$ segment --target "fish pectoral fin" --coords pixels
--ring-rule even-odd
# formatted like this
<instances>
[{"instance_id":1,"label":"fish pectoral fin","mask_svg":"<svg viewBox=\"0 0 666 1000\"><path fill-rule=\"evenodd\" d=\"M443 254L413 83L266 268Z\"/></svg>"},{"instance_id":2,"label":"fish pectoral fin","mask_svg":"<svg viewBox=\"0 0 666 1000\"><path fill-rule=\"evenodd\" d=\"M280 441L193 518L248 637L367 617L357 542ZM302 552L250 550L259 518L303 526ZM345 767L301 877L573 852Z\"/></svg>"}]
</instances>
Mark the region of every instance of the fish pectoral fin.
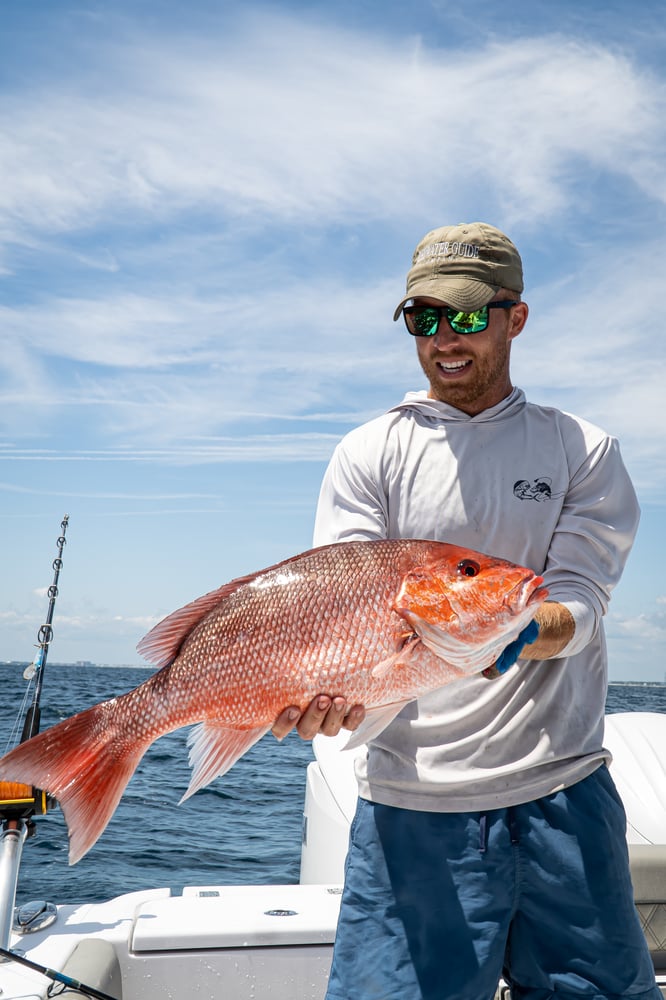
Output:
<instances>
[{"instance_id":1,"label":"fish pectoral fin","mask_svg":"<svg viewBox=\"0 0 666 1000\"><path fill-rule=\"evenodd\" d=\"M365 719L361 724L351 735L349 741L341 748L345 750L352 750L370 741L380 734L393 720L412 698L389 705L367 710Z\"/></svg>"},{"instance_id":2,"label":"fish pectoral fin","mask_svg":"<svg viewBox=\"0 0 666 1000\"><path fill-rule=\"evenodd\" d=\"M264 725L254 728L241 730L231 728L226 724L210 720L193 727L188 737L189 757L192 774L188 789L181 799L181 803L217 777L227 772L245 752L269 731L271 725Z\"/></svg>"},{"instance_id":3,"label":"fish pectoral fin","mask_svg":"<svg viewBox=\"0 0 666 1000\"><path fill-rule=\"evenodd\" d=\"M399 654L393 654L393 655L378 663L371 669L371 676L375 679L380 679L386 676L399 659Z\"/></svg>"},{"instance_id":4,"label":"fish pectoral fin","mask_svg":"<svg viewBox=\"0 0 666 1000\"><path fill-rule=\"evenodd\" d=\"M415 632L411 631L401 636L400 647L397 651L375 665L371 671L371 676L376 679L380 679L386 676L391 670L408 665L413 654L421 645L421 639Z\"/></svg>"}]
</instances>

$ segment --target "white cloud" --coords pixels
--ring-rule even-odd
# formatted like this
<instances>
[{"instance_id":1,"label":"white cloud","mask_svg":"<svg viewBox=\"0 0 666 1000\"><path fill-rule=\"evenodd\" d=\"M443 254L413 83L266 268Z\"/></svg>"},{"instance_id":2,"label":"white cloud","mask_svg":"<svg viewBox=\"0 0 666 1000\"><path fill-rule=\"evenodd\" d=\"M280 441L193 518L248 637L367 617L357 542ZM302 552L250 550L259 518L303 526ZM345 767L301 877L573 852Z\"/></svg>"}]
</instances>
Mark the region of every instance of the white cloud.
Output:
<instances>
[{"instance_id":1,"label":"white cloud","mask_svg":"<svg viewBox=\"0 0 666 1000\"><path fill-rule=\"evenodd\" d=\"M666 481L661 417L666 354L660 329L666 188L664 77L653 31L645 49L591 42L590 12L569 4L559 34L537 33L543 18L532 3L511 26L489 3L470 11L427 3L417 16L396 3L383 7L382 25L359 30L368 10L283 13L271 6L203 4L195 11L168 4L156 19L126 4L71 9L50 23L58 40L27 75L24 50L8 61L0 104L0 273L5 295L1 375L5 515L28 529L16 540L9 606L25 572L24 594L35 589L23 549L42 554L33 529L64 496L85 536L78 588L85 595L103 586L113 611L66 608L70 658L94 658L92 643L131 650L132 624L111 621L120 603L124 618L172 602L174 582L163 569L163 535L209 530L223 553L223 567L279 557L307 536L317 471L340 434L422 384L412 341L391 318L413 245L428 227L465 218L487 218L509 231L524 252L531 318L514 351L514 378L533 398L578 412L617 433L640 490L660 502ZM632 614L615 631L623 646L660 642L660 617ZM126 565L143 564L141 589L125 574L116 537L111 561L100 536L122 517ZM208 536L200 546L207 558L182 556L177 585L195 589L212 546ZM38 616L11 610L0 623L23 622L29 648ZM294 462L287 491L265 469L278 461ZM141 515L163 513L158 525ZM281 506L298 514L279 519Z\"/></svg>"},{"instance_id":2,"label":"white cloud","mask_svg":"<svg viewBox=\"0 0 666 1000\"><path fill-rule=\"evenodd\" d=\"M558 280L525 294L533 309L528 325L515 347L515 374L520 383L529 387L531 397L570 409L617 435L640 488L661 495L666 485L666 457L663 446L663 388L666 383L666 350L655 333L663 295L659 261L666 257L666 237L643 241L638 245L626 246L616 235L596 247L587 260L564 263Z\"/></svg>"},{"instance_id":3,"label":"white cloud","mask_svg":"<svg viewBox=\"0 0 666 1000\"><path fill-rule=\"evenodd\" d=\"M616 52L557 36L478 45L476 51L449 51L408 39L398 42L347 32L334 25L310 26L305 19L265 12L213 39L128 37L122 48L101 45L93 79L59 87L48 79L38 88L6 97L1 107L5 134L4 176L0 175L0 229L15 239L125 219L163 220L197 206L229 216L234 226L247 224L248 211L300 225L352 218L407 218L462 199L480 184L491 184L506 216L520 222L549 218L576 197L571 172L580 161L597 170L629 178L653 198L665 199L663 85ZM115 82L113 88L98 83L108 73Z\"/></svg>"},{"instance_id":4,"label":"white cloud","mask_svg":"<svg viewBox=\"0 0 666 1000\"><path fill-rule=\"evenodd\" d=\"M651 641L658 640L663 642L666 637L666 614L662 613L653 613L652 615L642 614L632 618L620 619L615 619L614 626L620 633L628 637L644 641Z\"/></svg>"},{"instance_id":5,"label":"white cloud","mask_svg":"<svg viewBox=\"0 0 666 1000\"><path fill-rule=\"evenodd\" d=\"M376 391L377 408L404 388L406 345L388 319L410 247L386 254L373 247L367 258L351 246L347 266L337 228L371 221L395 247L399 226L406 242L419 218L433 224L481 205L516 227L518 242L560 268L557 279L516 352L517 371L529 386L564 387L586 400L585 413L630 435L640 463L657 462L657 407L628 406L640 380L643 400L657 400L663 383L661 360L647 337L660 294L653 267L665 248L657 241L647 259L629 241L620 245L611 218L590 233L583 223L569 230L558 221L599 197L598 189L621 177L624 198L664 199L664 84L617 50L555 36L506 39L456 51L413 37L396 41L266 10L208 38L183 31L154 38L107 15L98 24L109 32L81 76L40 82L5 97L0 112L7 138L7 158L0 172L0 234L30 246L50 267L40 298L7 306L0 317L11 346L4 355L7 434L41 434L45 416L85 409L85 431L110 443L124 435L147 445L219 431L261 399L260 410L281 417L326 409L358 411L357 393ZM585 262L599 255L609 263L604 277ZM413 361L407 375L419 378Z\"/></svg>"}]
</instances>

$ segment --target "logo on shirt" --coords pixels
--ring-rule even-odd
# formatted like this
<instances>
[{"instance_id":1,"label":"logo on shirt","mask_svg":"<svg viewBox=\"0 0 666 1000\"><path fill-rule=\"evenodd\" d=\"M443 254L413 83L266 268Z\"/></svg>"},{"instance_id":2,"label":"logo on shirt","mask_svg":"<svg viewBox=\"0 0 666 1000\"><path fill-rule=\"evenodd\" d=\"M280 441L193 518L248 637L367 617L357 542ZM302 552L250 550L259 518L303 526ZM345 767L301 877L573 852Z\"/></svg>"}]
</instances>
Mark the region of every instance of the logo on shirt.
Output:
<instances>
[{"instance_id":1,"label":"logo on shirt","mask_svg":"<svg viewBox=\"0 0 666 1000\"><path fill-rule=\"evenodd\" d=\"M552 481L550 477L544 476L539 476L531 481L525 480L519 480L514 483L513 489L513 493L516 498L522 500L532 500L536 502L543 502L561 497L565 495L565 491L557 493L552 493Z\"/></svg>"}]
</instances>

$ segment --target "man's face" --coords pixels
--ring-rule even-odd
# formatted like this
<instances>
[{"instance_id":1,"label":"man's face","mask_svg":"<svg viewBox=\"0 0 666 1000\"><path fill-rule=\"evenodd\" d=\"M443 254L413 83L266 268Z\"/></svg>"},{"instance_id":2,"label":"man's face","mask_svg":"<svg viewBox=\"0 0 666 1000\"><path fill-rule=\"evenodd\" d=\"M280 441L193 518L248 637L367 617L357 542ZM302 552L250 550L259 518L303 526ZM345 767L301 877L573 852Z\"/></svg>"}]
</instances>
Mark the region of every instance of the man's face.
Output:
<instances>
[{"instance_id":1,"label":"man's face","mask_svg":"<svg viewBox=\"0 0 666 1000\"><path fill-rule=\"evenodd\" d=\"M509 370L510 344L524 326L528 311L525 303L519 303L509 309L489 309L489 324L485 330L472 334L456 334L443 316L435 336L416 338L419 361L430 385L429 396L447 403L473 416L498 403L508 395L512 389ZM414 304L440 306L448 304L432 298L417 298ZM500 292L493 301L511 298L511 293Z\"/></svg>"}]
</instances>

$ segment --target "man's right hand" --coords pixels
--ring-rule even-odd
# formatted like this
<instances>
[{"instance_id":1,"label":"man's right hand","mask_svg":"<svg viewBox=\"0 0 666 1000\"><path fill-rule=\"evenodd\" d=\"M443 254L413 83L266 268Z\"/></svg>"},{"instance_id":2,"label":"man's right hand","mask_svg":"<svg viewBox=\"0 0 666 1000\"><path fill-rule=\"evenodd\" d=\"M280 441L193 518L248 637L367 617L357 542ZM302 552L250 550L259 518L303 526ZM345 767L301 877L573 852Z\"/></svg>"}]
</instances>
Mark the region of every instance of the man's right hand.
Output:
<instances>
[{"instance_id":1,"label":"man's right hand","mask_svg":"<svg viewBox=\"0 0 666 1000\"><path fill-rule=\"evenodd\" d=\"M348 706L346 700L339 696L333 698L323 694L315 697L302 714L297 706L286 707L277 718L272 728L272 734L280 741L295 727L302 739L310 740L319 733L329 736L336 736L342 728L352 731L356 730L365 717L365 708L360 705Z\"/></svg>"}]
</instances>

